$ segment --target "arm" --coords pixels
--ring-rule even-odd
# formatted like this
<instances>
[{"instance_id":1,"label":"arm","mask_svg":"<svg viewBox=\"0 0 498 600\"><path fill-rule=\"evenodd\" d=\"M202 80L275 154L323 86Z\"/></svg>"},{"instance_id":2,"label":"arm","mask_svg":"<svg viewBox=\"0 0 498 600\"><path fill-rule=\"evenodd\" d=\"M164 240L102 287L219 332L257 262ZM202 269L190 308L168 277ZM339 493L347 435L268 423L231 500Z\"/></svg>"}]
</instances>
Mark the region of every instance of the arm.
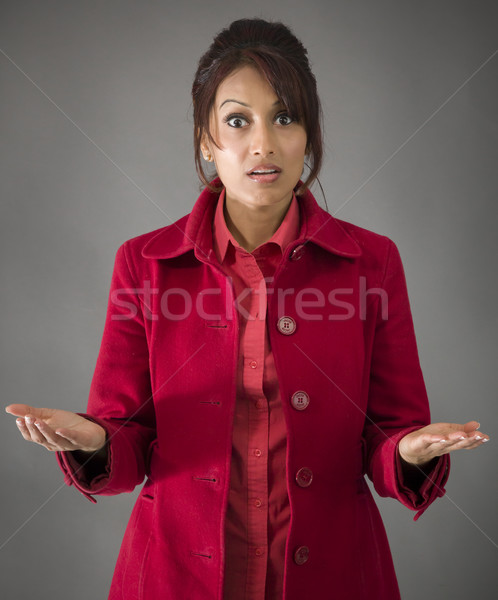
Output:
<instances>
[{"instance_id":1,"label":"arm","mask_svg":"<svg viewBox=\"0 0 498 600\"><path fill-rule=\"evenodd\" d=\"M404 468L398 447L401 440L408 434L422 428L430 423L430 414L427 394L419 361L403 266L397 247L389 240L381 288L387 293L387 316L378 311L372 349L368 406L363 435L366 443L367 474L380 496L395 498L411 509L419 511L415 519L438 497L443 495L450 468L449 456L444 456L427 465L425 474L420 472L415 476L413 469Z\"/></svg>"},{"instance_id":2,"label":"arm","mask_svg":"<svg viewBox=\"0 0 498 600\"><path fill-rule=\"evenodd\" d=\"M66 476L65 480L68 485L73 485L93 501L91 494L110 495L132 491L134 487L142 482L145 475L148 450L155 437L155 416L150 379L148 346L142 307L136 290L141 287L132 274L126 242L119 249L116 256L112 278L105 325L100 349L90 390L87 412L78 414L102 426L106 433L106 450L97 457L90 457L72 452L57 452L57 459Z\"/></svg>"}]
</instances>

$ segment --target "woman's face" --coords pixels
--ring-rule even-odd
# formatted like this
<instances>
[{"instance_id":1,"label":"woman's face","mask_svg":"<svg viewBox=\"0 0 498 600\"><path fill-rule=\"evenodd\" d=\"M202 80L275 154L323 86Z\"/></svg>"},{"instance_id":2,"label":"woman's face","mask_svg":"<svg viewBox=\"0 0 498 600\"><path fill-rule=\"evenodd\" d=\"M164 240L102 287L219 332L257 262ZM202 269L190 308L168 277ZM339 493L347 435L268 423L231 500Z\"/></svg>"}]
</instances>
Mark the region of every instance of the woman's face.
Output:
<instances>
[{"instance_id":1,"label":"woman's face","mask_svg":"<svg viewBox=\"0 0 498 600\"><path fill-rule=\"evenodd\" d=\"M211 154L214 159L218 175L225 187L227 202L239 202L251 208L274 205L284 205L291 201L293 189L302 175L307 142L307 135L303 124L293 121L278 100L274 91L265 79L254 67L246 65L229 74L219 85L210 117L210 132L221 149L217 148L204 137L201 146L204 155ZM277 170L277 173L263 175L251 174L255 169L259 171Z\"/></svg>"}]
</instances>

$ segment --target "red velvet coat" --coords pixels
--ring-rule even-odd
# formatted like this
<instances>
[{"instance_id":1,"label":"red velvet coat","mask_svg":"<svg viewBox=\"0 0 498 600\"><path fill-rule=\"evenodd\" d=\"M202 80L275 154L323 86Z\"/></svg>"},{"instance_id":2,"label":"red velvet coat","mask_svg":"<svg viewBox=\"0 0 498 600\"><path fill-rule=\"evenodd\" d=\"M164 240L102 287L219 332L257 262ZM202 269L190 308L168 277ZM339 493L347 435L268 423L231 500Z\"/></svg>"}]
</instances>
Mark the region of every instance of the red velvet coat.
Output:
<instances>
[{"instance_id":1,"label":"red velvet coat","mask_svg":"<svg viewBox=\"0 0 498 600\"><path fill-rule=\"evenodd\" d=\"M386 237L334 218L321 209L309 191L299 202L302 226L300 237L288 246L268 297L268 330L279 380L288 436L286 479L292 514L286 549L284 600L392 600L400 598L389 547L378 509L364 479L365 472L380 495L396 498L409 508L423 512L436 497L443 495L450 464L448 454L437 460L429 478L418 487L403 479L396 444L405 434L430 422L428 402L419 362L402 263L396 245ZM118 557L109 599L222 600L224 559L224 524L229 488L232 418L234 413L238 348L238 316L233 304L231 283L220 270L212 245L211 225L217 196L204 189L191 213L174 224L124 242L117 252L104 333L85 415L102 425L108 431L109 459L106 472L90 480L83 472L76 473L72 453L57 453L67 484L72 484L94 502L94 494L111 495L130 491L148 476L134 507ZM308 393L309 406L297 411L290 399L297 390ZM306 466L314 475L308 488L296 484L296 472ZM296 325L292 334L282 327L281 316L291 317Z\"/></svg>"}]
</instances>

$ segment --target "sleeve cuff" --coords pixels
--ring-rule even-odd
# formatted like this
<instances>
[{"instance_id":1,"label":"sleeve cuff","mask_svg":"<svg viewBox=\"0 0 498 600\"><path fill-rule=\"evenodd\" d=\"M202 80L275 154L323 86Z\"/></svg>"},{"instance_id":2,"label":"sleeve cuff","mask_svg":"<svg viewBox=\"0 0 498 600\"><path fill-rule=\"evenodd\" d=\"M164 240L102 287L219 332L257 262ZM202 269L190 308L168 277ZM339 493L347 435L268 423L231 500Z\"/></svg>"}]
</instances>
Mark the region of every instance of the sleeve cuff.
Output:
<instances>
[{"instance_id":1,"label":"sleeve cuff","mask_svg":"<svg viewBox=\"0 0 498 600\"><path fill-rule=\"evenodd\" d=\"M413 510L419 510L414 518L414 522L423 514L436 498L444 496L446 492L444 486L449 476L450 466L450 458L448 454L441 455L428 472L420 469L420 475L410 481L410 477L406 475L399 452L399 439L396 444L395 459L395 468L399 498L404 504Z\"/></svg>"},{"instance_id":2,"label":"sleeve cuff","mask_svg":"<svg viewBox=\"0 0 498 600\"><path fill-rule=\"evenodd\" d=\"M106 487L111 473L112 457L112 444L107 442L107 462L102 472L89 479L88 472L84 466L93 459L89 458L84 462L77 460L73 452L69 451L63 452L56 452L56 456L58 463L64 474L64 480L67 486L72 485L93 503L98 502L92 495L97 493ZM76 413L102 426L106 431L107 441L109 438L109 432L105 421L96 417L92 417L84 413Z\"/></svg>"}]
</instances>

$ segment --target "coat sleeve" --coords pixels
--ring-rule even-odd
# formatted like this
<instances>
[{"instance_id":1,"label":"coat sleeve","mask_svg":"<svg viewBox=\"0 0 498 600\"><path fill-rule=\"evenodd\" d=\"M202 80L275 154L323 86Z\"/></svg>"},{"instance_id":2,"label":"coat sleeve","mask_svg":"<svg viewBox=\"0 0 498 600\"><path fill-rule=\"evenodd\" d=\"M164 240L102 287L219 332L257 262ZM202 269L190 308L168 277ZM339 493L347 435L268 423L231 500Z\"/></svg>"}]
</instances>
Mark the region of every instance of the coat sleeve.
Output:
<instances>
[{"instance_id":1,"label":"coat sleeve","mask_svg":"<svg viewBox=\"0 0 498 600\"><path fill-rule=\"evenodd\" d=\"M398 447L400 441L405 435L430 423L430 412L427 394L419 360L404 271L398 249L392 241L388 240L387 256L381 289L385 292L383 306L378 311L373 341L367 413L363 435L365 441L366 473L380 496L395 498L410 509L418 511L413 520L417 520L435 499L445 494L444 486L449 475L450 459L448 454L443 455L415 474L404 473Z\"/></svg>"},{"instance_id":2,"label":"coat sleeve","mask_svg":"<svg viewBox=\"0 0 498 600\"><path fill-rule=\"evenodd\" d=\"M106 431L107 454L103 459L98 457L83 459L80 452L56 452L57 460L65 475L66 484L73 485L91 501L96 502L92 494L113 495L131 491L143 481L147 469L148 455L156 434L155 415L150 379L148 345L146 336L144 315L139 297L139 289L131 271L126 241L117 251L111 282L106 319L101 345L90 389L87 411L79 414L101 425Z\"/></svg>"}]
</instances>

